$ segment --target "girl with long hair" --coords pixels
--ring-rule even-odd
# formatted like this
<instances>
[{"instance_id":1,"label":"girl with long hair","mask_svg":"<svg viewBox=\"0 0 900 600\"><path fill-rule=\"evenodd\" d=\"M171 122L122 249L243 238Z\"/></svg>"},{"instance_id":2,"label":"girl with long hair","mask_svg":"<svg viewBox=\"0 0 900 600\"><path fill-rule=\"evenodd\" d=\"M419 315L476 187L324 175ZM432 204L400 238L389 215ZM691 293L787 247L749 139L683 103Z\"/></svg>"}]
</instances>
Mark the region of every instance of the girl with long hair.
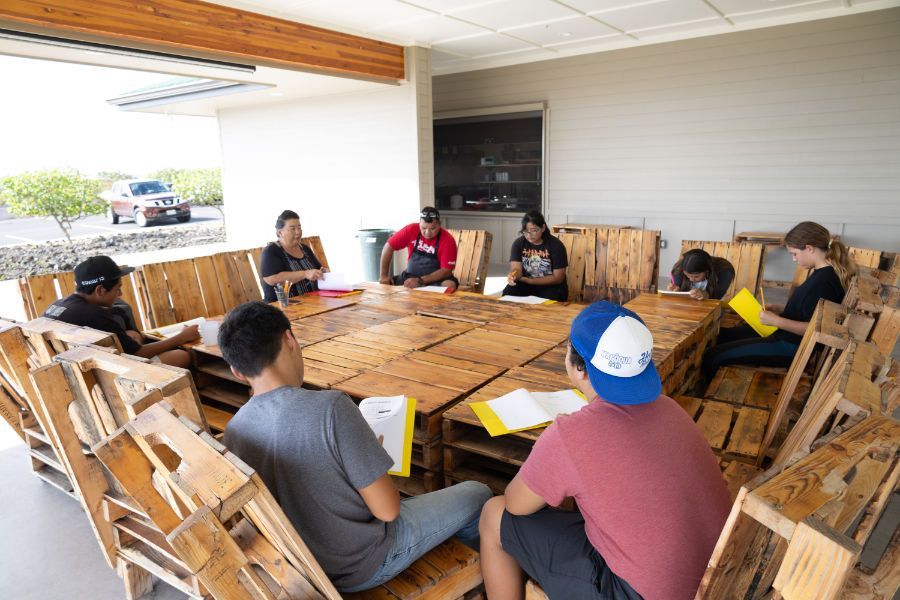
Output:
<instances>
[{"instance_id":1,"label":"girl with long hair","mask_svg":"<svg viewBox=\"0 0 900 600\"><path fill-rule=\"evenodd\" d=\"M728 364L745 364L782 367L789 367L820 298L840 303L855 271L846 247L838 241L834 241L826 228L816 223L807 221L794 226L785 236L785 245L793 260L799 267L812 270L807 280L795 289L784 307L775 305L764 306L759 316L761 323L779 328L771 335L763 339L749 326L732 327L721 331L716 345L704 355L704 371L709 381L720 366Z\"/></svg>"},{"instance_id":2,"label":"girl with long hair","mask_svg":"<svg viewBox=\"0 0 900 600\"><path fill-rule=\"evenodd\" d=\"M720 299L724 296L734 279L735 269L727 259L712 256L702 249L695 248L688 251L676 262L671 271L671 282L667 288L671 291L686 291L690 293L691 297L698 300L709 299Z\"/></svg>"}]
</instances>

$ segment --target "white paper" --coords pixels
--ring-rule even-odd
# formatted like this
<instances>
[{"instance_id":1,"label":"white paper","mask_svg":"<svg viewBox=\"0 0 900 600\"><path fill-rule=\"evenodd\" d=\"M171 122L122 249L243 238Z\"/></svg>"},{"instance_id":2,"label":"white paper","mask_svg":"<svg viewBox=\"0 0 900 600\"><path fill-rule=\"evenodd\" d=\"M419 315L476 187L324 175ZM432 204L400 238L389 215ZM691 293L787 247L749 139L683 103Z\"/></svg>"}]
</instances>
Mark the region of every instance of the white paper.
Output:
<instances>
[{"instance_id":1,"label":"white paper","mask_svg":"<svg viewBox=\"0 0 900 600\"><path fill-rule=\"evenodd\" d=\"M185 326L198 325L207 321L203 316L180 323L178 323L162 327L149 331L150 334L155 334L160 337L167 338L173 337L181 332Z\"/></svg>"},{"instance_id":2,"label":"white paper","mask_svg":"<svg viewBox=\"0 0 900 600\"><path fill-rule=\"evenodd\" d=\"M499 299L503 301L527 304L542 304L548 301L547 299L535 296L503 296Z\"/></svg>"},{"instance_id":3,"label":"white paper","mask_svg":"<svg viewBox=\"0 0 900 600\"><path fill-rule=\"evenodd\" d=\"M344 275L341 273L326 272L328 273L324 273L324 278L317 281L318 287L319 290L340 291L353 291L353 286L345 281Z\"/></svg>"},{"instance_id":4,"label":"white paper","mask_svg":"<svg viewBox=\"0 0 900 600\"><path fill-rule=\"evenodd\" d=\"M486 402L508 430L516 430L552 421L552 417L532 396L526 389L520 388L498 398Z\"/></svg>"},{"instance_id":5,"label":"white paper","mask_svg":"<svg viewBox=\"0 0 900 600\"><path fill-rule=\"evenodd\" d=\"M425 286L414 288L412 288L416 291L420 291L437 293L446 294L448 289L448 288L443 286L437 285L428 285L430 286Z\"/></svg>"},{"instance_id":6,"label":"white paper","mask_svg":"<svg viewBox=\"0 0 900 600\"><path fill-rule=\"evenodd\" d=\"M679 296L690 296L690 291L676 291L662 290L658 290L658 293L662 295Z\"/></svg>"},{"instance_id":7,"label":"white paper","mask_svg":"<svg viewBox=\"0 0 900 600\"><path fill-rule=\"evenodd\" d=\"M588 403L572 389L550 392L530 392L523 388L519 388L503 396L486 402L508 430L516 430L534 426L553 421L560 414L569 414L579 410Z\"/></svg>"},{"instance_id":8,"label":"white paper","mask_svg":"<svg viewBox=\"0 0 900 600\"><path fill-rule=\"evenodd\" d=\"M406 396L401 395L390 397L374 397L365 399L360 402L359 408L364 418L370 426L377 437L383 436L382 446L394 462L389 471L400 471L402 466L403 448L406 421L405 417L406 409Z\"/></svg>"},{"instance_id":9,"label":"white paper","mask_svg":"<svg viewBox=\"0 0 900 600\"><path fill-rule=\"evenodd\" d=\"M588 403L581 396L572 389L553 392L532 392L531 395L553 419L560 414L570 414L579 410Z\"/></svg>"}]
</instances>

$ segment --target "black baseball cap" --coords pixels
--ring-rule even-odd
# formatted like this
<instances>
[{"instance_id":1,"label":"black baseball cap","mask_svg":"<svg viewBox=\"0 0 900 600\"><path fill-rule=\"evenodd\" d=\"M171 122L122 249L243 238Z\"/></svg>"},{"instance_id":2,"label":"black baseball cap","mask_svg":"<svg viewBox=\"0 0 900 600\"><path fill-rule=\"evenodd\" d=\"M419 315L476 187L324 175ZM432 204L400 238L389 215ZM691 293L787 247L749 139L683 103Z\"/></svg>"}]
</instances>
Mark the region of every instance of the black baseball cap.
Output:
<instances>
[{"instance_id":1,"label":"black baseball cap","mask_svg":"<svg viewBox=\"0 0 900 600\"><path fill-rule=\"evenodd\" d=\"M74 272L76 283L79 287L86 287L102 283L105 281L115 280L134 271L134 267L119 266L108 256L101 255L91 257L80 263L75 267Z\"/></svg>"},{"instance_id":2,"label":"black baseball cap","mask_svg":"<svg viewBox=\"0 0 900 600\"><path fill-rule=\"evenodd\" d=\"M426 223L430 223L434 220L440 220L440 213L436 208L428 206L429 207L424 207L420 213L420 219L424 220Z\"/></svg>"}]
</instances>

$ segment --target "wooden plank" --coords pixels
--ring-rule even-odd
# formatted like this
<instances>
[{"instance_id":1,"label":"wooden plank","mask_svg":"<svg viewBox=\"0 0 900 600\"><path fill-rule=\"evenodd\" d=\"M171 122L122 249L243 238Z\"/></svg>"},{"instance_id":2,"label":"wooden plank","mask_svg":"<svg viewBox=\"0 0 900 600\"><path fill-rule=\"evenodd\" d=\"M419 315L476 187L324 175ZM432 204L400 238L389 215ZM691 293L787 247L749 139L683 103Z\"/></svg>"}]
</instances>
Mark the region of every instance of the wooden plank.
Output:
<instances>
[{"instance_id":1,"label":"wooden plank","mask_svg":"<svg viewBox=\"0 0 900 600\"><path fill-rule=\"evenodd\" d=\"M151 263L140 267L138 279L141 290L142 303L149 319L148 325L153 329L178 322L170 301L168 286L165 277L165 269L161 263Z\"/></svg>"},{"instance_id":2,"label":"wooden plank","mask_svg":"<svg viewBox=\"0 0 900 600\"><path fill-rule=\"evenodd\" d=\"M245 294L237 268L230 252L223 252L215 254L211 257L217 276L220 288L220 292L226 313L249 299Z\"/></svg>"},{"instance_id":3,"label":"wooden plank","mask_svg":"<svg viewBox=\"0 0 900 600\"><path fill-rule=\"evenodd\" d=\"M629 243L629 261L627 269L627 285L621 286L631 289L639 289L640 287L643 263L642 254L644 231L634 229L632 230L622 230L628 232Z\"/></svg>"},{"instance_id":4,"label":"wooden plank","mask_svg":"<svg viewBox=\"0 0 900 600\"><path fill-rule=\"evenodd\" d=\"M644 291L655 291L658 285L659 273L660 232L653 230L642 231L640 275L637 288Z\"/></svg>"},{"instance_id":5,"label":"wooden plank","mask_svg":"<svg viewBox=\"0 0 900 600\"><path fill-rule=\"evenodd\" d=\"M231 253L231 256L238 274L244 297L249 301L261 300L262 296L260 284L253 271L247 251L236 251Z\"/></svg>"},{"instance_id":6,"label":"wooden plank","mask_svg":"<svg viewBox=\"0 0 900 600\"><path fill-rule=\"evenodd\" d=\"M733 406L718 402L708 401L703 404L703 410L696 422L698 426L710 445L714 450L718 450L722 449L725 439L731 427L731 422L733 411Z\"/></svg>"},{"instance_id":7,"label":"wooden plank","mask_svg":"<svg viewBox=\"0 0 900 600\"><path fill-rule=\"evenodd\" d=\"M323 73L339 74L397 82L405 77L403 48L397 45L303 24L293 21L195 0L153 0L145 11L125 0L64 0L53 4L50 11L46 3L27 0L7 0L0 8L0 18L18 23L42 27L59 35L77 37L88 35L112 44L147 45L156 50L178 53L185 50L205 53L218 59L291 68Z\"/></svg>"},{"instance_id":8,"label":"wooden plank","mask_svg":"<svg viewBox=\"0 0 900 600\"><path fill-rule=\"evenodd\" d=\"M194 258L194 264L206 314L208 316L216 316L226 314L228 311L223 301L222 294L215 267L211 256L204 256Z\"/></svg>"},{"instance_id":9,"label":"wooden plank","mask_svg":"<svg viewBox=\"0 0 900 600\"><path fill-rule=\"evenodd\" d=\"M764 434L770 411L747 407L739 407L737 411L737 419L733 427L725 450L726 454L744 456L756 459Z\"/></svg>"},{"instance_id":10,"label":"wooden plank","mask_svg":"<svg viewBox=\"0 0 900 600\"><path fill-rule=\"evenodd\" d=\"M55 282L56 278L55 274L47 274L27 277L27 286L30 293L30 305L32 306L36 316L41 316L48 307L59 298L56 289Z\"/></svg>"},{"instance_id":11,"label":"wooden plank","mask_svg":"<svg viewBox=\"0 0 900 600\"><path fill-rule=\"evenodd\" d=\"M198 317L214 316L207 313L199 281L194 266L193 258L184 260L161 263L165 271L167 283L172 301L172 306L178 323Z\"/></svg>"},{"instance_id":12,"label":"wooden plank","mask_svg":"<svg viewBox=\"0 0 900 600\"><path fill-rule=\"evenodd\" d=\"M808 516L798 524L776 577L773 586L787 600L814 598L818 600L827 600L838 598L845 583L862 550L855 541L831 530L819 520Z\"/></svg>"}]
</instances>

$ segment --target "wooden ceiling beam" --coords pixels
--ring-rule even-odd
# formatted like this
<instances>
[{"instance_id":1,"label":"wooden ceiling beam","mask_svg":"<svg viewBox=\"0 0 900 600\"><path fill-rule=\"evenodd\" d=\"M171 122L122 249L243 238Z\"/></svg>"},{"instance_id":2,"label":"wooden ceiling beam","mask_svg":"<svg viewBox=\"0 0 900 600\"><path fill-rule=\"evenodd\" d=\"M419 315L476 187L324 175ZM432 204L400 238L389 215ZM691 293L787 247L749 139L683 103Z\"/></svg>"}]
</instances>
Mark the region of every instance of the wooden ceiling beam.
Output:
<instances>
[{"instance_id":1,"label":"wooden ceiling beam","mask_svg":"<svg viewBox=\"0 0 900 600\"><path fill-rule=\"evenodd\" d=\"M168 52L189 51L220 59L381 80L397 81L404 78L404 48L400 46L197 0L3 0L0 4L0 20L40 28L65 38L64 32L86 34L116 45L135 43Z\"/></svg>"}]
</instances>

